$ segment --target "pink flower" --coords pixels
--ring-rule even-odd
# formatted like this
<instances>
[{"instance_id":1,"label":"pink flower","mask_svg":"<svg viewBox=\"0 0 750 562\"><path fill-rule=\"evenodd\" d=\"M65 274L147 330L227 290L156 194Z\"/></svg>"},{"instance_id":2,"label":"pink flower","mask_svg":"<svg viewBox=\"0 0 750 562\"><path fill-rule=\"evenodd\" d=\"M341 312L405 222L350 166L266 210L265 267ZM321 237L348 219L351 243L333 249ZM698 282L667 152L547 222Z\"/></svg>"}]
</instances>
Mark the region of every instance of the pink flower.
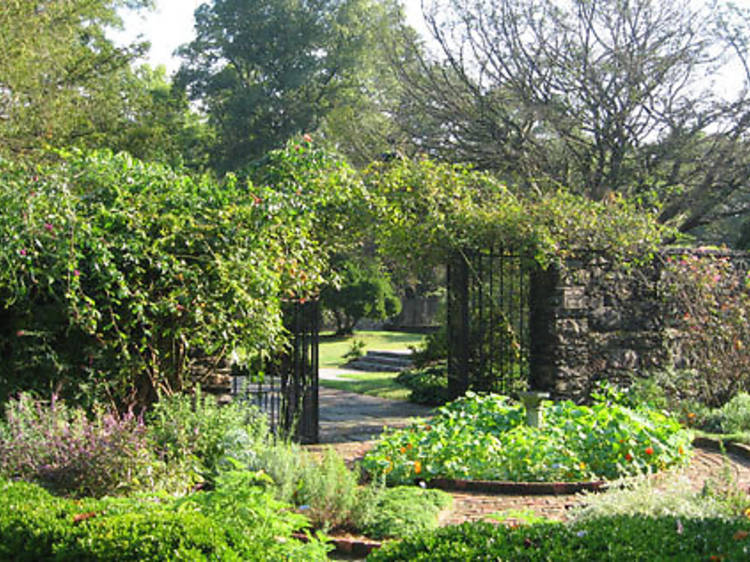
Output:
<instances>
[{"instance_id":1,"label":"pink flower","mask_svg":"<svg viewBox=\"0 0 750 562\"><path fill-rule=\"evenodd\" d=\"M21 249L19 252L19 253L21 256L25 256L27 255L27 251L25 249Z\"/></svg>"},{"instance_id":2,"label":"pink flower","mask_svg":"<svg viewBox=\"0 0 750 562\"><path fill-rule=\"evenodd\" d=\"M75 277L79 277L80 275L80 271L78 269L74 269L73 272L73 276Z\"/></svg>"},{"instance_id":3,"label":"pink flower","mask_svg":"<svg viewBox=\"0 0 750 562\"><path fill-rule=\"evenodd\" d=\"M302 138L303 138L304 141L308 143L312 143L313 139L312 138L309 134L304 134Z\"/></svg>"},{"instance_id":4,"label":"pink flower","mask_svg":"<svg viewBox=\"0 0 750 562\"><path fill-rule=\"evenodd\" d=\"M45 222L44 227L48 232L52 232L54 230L54 226L50 223L46 223Z\"/></svg>"},{"instance_id":5,"label":"pink flower","mask_svg":"<svg viewBox=\"0 0 750 562\"><path fill-rule=\"evenodd\" d=\"M19 330L16 332L16 336L19 337L21 337L25 335L25 332L23 330Z\"/></svg>"}]
</instances>

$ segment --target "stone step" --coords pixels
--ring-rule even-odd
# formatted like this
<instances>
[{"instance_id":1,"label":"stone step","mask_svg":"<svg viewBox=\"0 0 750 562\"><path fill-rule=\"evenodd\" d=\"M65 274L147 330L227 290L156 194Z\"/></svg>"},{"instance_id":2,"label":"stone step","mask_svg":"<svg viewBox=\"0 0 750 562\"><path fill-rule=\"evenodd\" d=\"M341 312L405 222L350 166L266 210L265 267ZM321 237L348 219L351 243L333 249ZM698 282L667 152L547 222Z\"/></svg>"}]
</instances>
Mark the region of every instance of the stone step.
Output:
<instances>
[{"instance_id":1,"label":"stone step","mask_svg":"<svg viewBox=\"0 0 750 562\"><path fill-rule=\"evenodd\" d=\"M365 371L376 371L398 372L404 370L412 365L411 352L377 351L368 351L365 356L349 362L345 367Z\"/></svg>"}]
</instances>

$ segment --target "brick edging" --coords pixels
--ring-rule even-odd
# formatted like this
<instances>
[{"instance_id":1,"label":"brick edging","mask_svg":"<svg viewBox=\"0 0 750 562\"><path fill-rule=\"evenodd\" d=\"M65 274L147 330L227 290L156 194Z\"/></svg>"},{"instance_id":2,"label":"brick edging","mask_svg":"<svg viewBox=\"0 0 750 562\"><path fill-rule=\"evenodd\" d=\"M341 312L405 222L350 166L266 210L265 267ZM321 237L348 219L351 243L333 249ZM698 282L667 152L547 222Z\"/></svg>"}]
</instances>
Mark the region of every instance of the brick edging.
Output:
<instances>
[{"instance_id":1,"label":"brick edging","mask_svg":"<svg viewBox=\"0 0 750 562\"><path fill-rule=\"evenodd\" d=\"M383 542L366 539L358 539L326 536L326 541L333 544L336 552L343 554L347 554L359 557L365 557L369 555L371 551L381 547ZM297 539L303 542L308 542L308 536L302 533L292 533L293 538Z\"/></svg>"},{"instance_id":2,"label":"brick edging","mask_svg":"<svg viewBox=\"0 0 750 562\"><path fill-rule=\"evenodd\" d=\"M497 495L572 495L584 491L594 492L603 491L606 485L604 480L584 482L523 482L503 481L467 480L440 478L436 478L425 483L428 488L436 488L448 491L475 492Z\"/></svg>"}]
</instances>

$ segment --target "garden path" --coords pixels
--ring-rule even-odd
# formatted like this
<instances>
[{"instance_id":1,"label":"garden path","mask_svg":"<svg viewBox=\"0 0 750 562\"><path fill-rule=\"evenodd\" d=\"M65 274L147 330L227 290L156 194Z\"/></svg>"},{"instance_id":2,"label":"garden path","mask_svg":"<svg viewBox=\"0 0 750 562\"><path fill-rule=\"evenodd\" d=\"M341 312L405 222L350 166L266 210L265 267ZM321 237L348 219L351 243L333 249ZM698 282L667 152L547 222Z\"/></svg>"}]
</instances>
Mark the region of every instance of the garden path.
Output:
<instances>
[{"instance_id":1,"label":"garden path","mask_svg":"<svg viewBox=\"0 0 750 562\"><path fill-rule=\"evenodd\" d=\"M431 408L402 401L391 400L328 388L319 387L319 398L320 443L347 443L371 440L382 431L384 426L393 427L406 427L418 417L425 418L433 413Z\"/></svg>"},{"instance_id":2,"label":"garden path","mask_svg":"<svg viewBox=\"0 0 750 562\"><path fill-rule=\"evenodd\" d=\"M431 409L405 402L382 399L333 389L320 388L320 428L321 444L308 446L313 451L332 446L350 464L364 455L374 442L370 440L383 430L383 426L403 427L411 423L414 417L425 417L431 414ZM459 523L464 521L482 519L491 514L509 510L531 510L536 514L559 520L565 519L567 509L585 500L583 495L495 495L465 492L453 492L455 508L443 518L443 524ZM706 480L718 480L727 468L741 490L750 490L750 449L744 454L727 453L726 458L720 452L703 447L696 447L691 464L683 470L696 490L702 488Z\"/></svg>"}]
</instances>

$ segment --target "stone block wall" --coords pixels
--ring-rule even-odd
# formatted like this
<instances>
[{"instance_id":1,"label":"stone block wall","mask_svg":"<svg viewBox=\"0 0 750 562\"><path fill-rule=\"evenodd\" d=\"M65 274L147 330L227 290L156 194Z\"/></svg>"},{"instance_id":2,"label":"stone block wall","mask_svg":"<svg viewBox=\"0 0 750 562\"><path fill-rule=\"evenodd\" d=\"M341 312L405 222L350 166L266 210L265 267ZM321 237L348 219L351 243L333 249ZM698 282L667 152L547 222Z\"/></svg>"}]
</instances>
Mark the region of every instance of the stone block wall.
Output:
<instances>
[{"instance_id":1,"label":"stone block wall","mask_svg":"<svg viewBox=\"0 0 750 562\"><path fill-rule=\"evenodd\" d=\"M624 383L636 376L644 376L656 368L670 366L672 354L668 351L673 334L668 335L668 310L675 313L659 294L659 283L666 253L655 258L651 264L626 271L616 268L602 255L583 255L567 261L565 268L536 272L533 279L530 304L532 333L530 356L531 378L529 388L548 391L556 398L568 398L578 401L586 400L597 381L604 379L617 383ZM700 256L713 257L717 252L699 252ZM740 259L739 254L732 254L732 259Z\"/></svg>"}]
</instances>

